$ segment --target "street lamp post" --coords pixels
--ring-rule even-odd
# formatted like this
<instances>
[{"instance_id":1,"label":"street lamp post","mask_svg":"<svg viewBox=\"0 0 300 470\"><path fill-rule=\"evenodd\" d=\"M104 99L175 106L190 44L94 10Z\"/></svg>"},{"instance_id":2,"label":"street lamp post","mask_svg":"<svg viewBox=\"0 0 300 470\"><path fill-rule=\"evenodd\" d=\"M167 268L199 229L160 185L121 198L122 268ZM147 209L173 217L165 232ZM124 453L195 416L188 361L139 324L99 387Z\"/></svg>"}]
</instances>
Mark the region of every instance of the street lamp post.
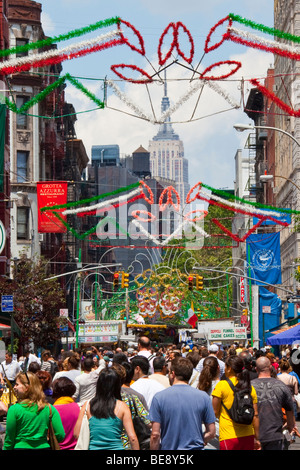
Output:
<instances>
[{"instance_id":1,"label":"street lamp post","mask_svg":"<svg viewBox=\"0 0 300 470\"><path fill-rule=\"evenodd\" d=\"M289 137L300 147L300 143L292 134L288 133L288 132L276 127L268 126L254 125L248 124L250 125L244 124L236 124L233 126L238 132L242 132L246 130L262 129L271 130L277 131L282 133L288 136Z\"/></svg>"},{"instance_id":2,"label":"street lamp post","mask_svg":"<svg viewBox=\"0 0 300 470\"><path fill-rule=\"evenodd\" d=\"M260 181L264 182L262 183L266 183L270 181L271 181L276 178L281 178L287 181L292 184L300 191L300 187L294 182L290 179L286 177L280 175L276 175L268 174L265 173L264 175L260 175Z\"/></svg>"}]
</instances>

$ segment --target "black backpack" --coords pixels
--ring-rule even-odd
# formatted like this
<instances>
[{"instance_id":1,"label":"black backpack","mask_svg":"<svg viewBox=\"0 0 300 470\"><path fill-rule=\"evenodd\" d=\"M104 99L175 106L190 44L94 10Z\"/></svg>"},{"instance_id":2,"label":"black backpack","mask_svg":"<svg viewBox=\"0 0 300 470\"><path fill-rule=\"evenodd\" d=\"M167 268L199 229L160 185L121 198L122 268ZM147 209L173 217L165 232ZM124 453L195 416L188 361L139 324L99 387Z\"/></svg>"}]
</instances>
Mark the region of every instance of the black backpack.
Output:
<instances>
[{"instance_id":1,"label":"black backpack","mask_svg":"<svg viewBox=\"0 0 300 470\"><path fill-rule=\"evenodd\" d=\"M234 386L230 380L227 377L226 379L234 393L234 398L232 406L230 409L227 409L223 402L222 404L226 410L233 422L240 424L244 424L247 425L251 424L253 420L254 414L253 400L251 394L251 389L240 389Z\"/></svg>"}]
</instances>

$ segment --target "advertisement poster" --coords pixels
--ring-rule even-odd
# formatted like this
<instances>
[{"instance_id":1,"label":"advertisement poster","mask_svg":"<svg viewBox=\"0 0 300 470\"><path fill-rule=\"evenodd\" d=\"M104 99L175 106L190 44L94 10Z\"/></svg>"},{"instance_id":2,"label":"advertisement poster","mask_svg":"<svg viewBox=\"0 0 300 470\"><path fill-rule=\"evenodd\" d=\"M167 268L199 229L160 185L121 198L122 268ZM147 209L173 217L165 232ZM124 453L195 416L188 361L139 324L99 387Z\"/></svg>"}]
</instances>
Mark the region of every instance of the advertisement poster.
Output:
<instances>
[{"instance_id":1,"label":"advertisement poster","mask_svg":"<svg viewBox=\"0 0 300 470\"><path fill-rule=\"evenodd\" d=\"M39 209L46 207L52 208L54 206L59 206L67 203L67 192L68 186L67 182L62 182L56 181L54 182L38 182L37 185L38 207L38 233L63 233L67 231L67 228L63 222L66 221L66 217L61 214L66 208L54 208L48 211L42 211ZM59 214L58 218L55 214ZM61 217L64 221L60 220Z\"/></svg>"}]
</instances>

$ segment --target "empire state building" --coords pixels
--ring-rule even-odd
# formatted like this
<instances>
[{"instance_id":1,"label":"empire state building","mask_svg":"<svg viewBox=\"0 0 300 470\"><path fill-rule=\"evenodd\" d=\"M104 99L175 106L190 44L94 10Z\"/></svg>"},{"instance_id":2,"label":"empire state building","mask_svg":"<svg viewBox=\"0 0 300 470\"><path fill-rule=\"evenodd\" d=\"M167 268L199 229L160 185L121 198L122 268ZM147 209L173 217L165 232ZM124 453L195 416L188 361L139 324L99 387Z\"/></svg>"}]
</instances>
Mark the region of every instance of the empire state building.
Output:
<instances>
[{"instance_id":1,"label":"empire state building","mask_svg":"<svg viewBox=\"0 0 300 470\"><path fill-rule=\"evenodd\" d=\"M175 181L174 186L180 196L182 207L184 205L187 194L190 188L188 178L188 160L184 156L184 148L183 143L173 129L170 121L170 117L168 116L165 122L160 125L157 135L149 142L150 162L150 169L152 177L163 178ZM166 112L170 106L170 102L167 93L167 85L165 79L164 91L164 95L162 99L161 109L162 113Z\"/></svg>"}]
</instances>

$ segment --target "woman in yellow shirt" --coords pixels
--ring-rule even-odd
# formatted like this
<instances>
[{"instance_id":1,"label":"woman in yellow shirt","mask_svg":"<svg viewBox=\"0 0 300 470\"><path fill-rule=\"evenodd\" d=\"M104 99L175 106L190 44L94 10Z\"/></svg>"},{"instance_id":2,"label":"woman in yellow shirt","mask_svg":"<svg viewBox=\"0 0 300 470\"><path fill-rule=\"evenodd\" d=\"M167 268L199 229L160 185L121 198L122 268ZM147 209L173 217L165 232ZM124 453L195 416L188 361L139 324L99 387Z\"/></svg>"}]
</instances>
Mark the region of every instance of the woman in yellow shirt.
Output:
<instances>
[{"instance_id":1,"label":"woman in yellow shirt","mask_svg":"<svg viewBox=\"0 0 300 470\"><path fill-rule=\"evenodd\" d=\"M254 410L254 418L250 425L235 423L230 417L225 408L230 409L233 403L234 398L234 394L227 380L220 380L215 387L212 393L213 398L212 402L216 417L219 418L219 430L220 450L260 450L260 443L258 439L259 426L256 391L250 382L249 371L245 369L243 360L238 356L228 356L225 362L225 375L231 381L233 385L242 388L248 388L251 392ZM225 407L221 404L224 403Z\"/></svg>"}]
</instances>

